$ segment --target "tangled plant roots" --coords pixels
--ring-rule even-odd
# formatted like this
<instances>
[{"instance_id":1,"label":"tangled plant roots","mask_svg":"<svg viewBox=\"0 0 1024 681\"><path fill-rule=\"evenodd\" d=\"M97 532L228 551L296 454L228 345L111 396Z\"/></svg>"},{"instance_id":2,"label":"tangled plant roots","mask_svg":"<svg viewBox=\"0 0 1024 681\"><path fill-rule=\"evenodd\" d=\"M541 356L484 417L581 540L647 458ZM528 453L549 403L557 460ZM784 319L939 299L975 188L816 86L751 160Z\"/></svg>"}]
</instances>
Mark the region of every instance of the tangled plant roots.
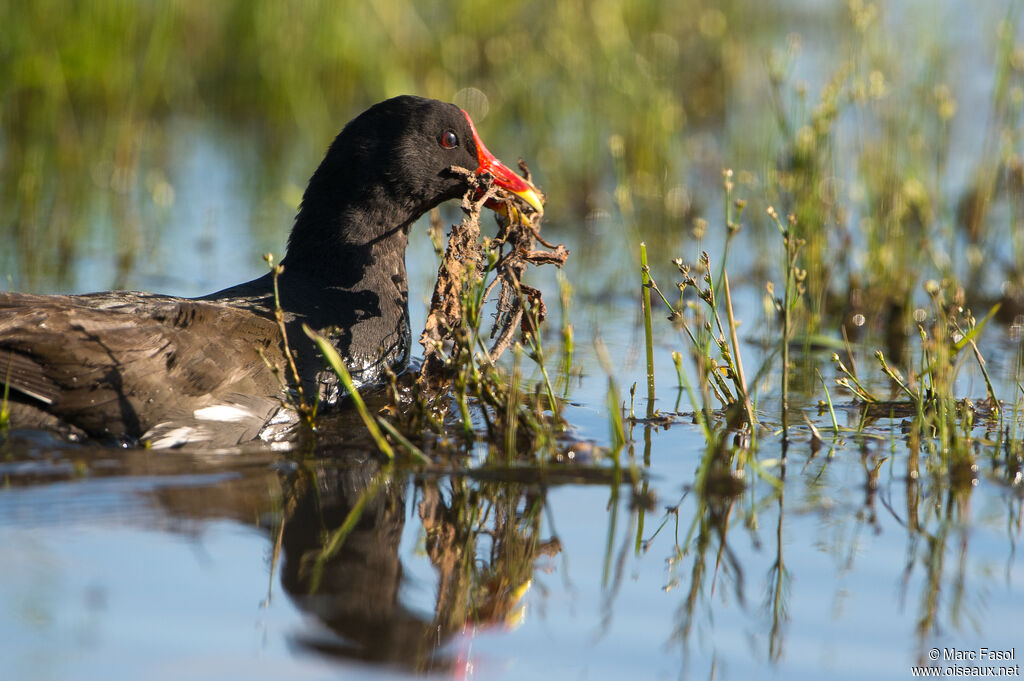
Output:
<instances>
[{"instance_id":1,"label":"tangled plant roots","mask_svg":"<svg viewBox=\"0 0 1024 681\"><path fill-rule=\"evenodd\" d=\"M563 245L553 245L539 236L541 215L531 210L517 197L494 185L489 175L478 175L464 168L452 167L453 171L467 176L470 186L460 203L465 216L460 224L453 225L445 254L439 268L430 309L420 341L425 352L419 380L434 384L445 376L448 359L454 354L446 350L456 343L459 330L478 322L467 318L466 301L475 299L477 312L498 285L496 316L489 334L491 344L487 354L493 363L513 343L516 328L528 329L523 319L527 301L536 313L538 322L543 320L545 307L540 291L521 283L527 265L564 264L569 254ZM492 207L497 203L499 231L495 238L481 238L480 215L488 202ZM520 161L520 168L527 180L531 177L525 164Z\"/></svg>"}]
</instances>

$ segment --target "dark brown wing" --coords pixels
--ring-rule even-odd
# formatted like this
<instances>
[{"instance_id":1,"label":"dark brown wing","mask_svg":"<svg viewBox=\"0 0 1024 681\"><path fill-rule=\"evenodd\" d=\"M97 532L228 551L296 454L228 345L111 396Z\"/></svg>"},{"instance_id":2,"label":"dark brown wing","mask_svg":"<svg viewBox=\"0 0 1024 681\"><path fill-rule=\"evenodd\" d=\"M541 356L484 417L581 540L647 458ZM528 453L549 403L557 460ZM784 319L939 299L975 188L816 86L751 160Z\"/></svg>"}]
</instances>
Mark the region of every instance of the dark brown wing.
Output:
<instances>
[{"instance_id":1,"label":"dark brown wing","mask_svg":"<svg viewBox=\"0 0 1024 681\"><path fill-rule=\"evenodd\" d=\"M135 293L114 292L81 296L46 296L0 293L0 378L25 400L94 436L141 437L154 427L195 419L195 413L212 415L211 406L240 403L260 425L273 413L275 399L247 400L240 396L279 394L279 383L263 358L281 365L280 334L274 321L250 312L215 303Z\"/></svg>"}]
</instances>

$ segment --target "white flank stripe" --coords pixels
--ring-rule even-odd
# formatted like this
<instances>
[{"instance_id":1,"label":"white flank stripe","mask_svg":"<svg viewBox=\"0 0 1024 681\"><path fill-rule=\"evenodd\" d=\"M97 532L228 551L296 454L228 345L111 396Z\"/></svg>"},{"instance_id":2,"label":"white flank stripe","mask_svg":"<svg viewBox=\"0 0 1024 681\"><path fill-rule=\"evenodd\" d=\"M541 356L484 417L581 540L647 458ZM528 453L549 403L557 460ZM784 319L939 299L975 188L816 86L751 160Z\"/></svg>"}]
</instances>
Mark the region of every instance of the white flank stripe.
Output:
<instances>
[{"instance_id":1,"label":"white flank stripe","mask_svg":"<svg viewBox=\"0 0 1024 681\"><path fill-rule=\"evenodd\" d=\"M161 435L159 438L148 440L150 447L154 449L159 449L175 447L188 443L190 439L197 430L186 426L176 428Z\"/></svg>"},{"instance_id":2,"label":"white flank stripe","mask_svg":"<svg viewBox=\"0 0 1024 681\"><path fill-rule=\"evenodd\" d=\"M248 410L235 405L221 404L195 410L193 416L198 420L226 422L236 422L254 418L254 414Z\"/></svg>"}]
</instances>

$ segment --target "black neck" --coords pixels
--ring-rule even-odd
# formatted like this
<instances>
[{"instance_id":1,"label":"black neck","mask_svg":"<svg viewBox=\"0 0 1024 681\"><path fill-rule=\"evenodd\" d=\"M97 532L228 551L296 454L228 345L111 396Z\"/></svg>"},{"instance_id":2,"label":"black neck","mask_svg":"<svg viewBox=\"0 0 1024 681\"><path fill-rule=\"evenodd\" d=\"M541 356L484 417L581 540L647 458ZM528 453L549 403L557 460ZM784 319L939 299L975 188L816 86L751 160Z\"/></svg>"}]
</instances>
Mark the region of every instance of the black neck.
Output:
<instances>
[{"instance_id":1,"label":"black neck","mask_svg":"<svg viewBox=\"0 0 1024 681\"><path fill-rule=\"evenodd\" d=\"M404 274L404 256L408 241L408 231L414 219L393 211L378 211L350 208L332 216L313 214L304 208L299 214L289 240L286 257L282 262L287 273L318 281L321 286L344 289L363 288L377 285L382 278L388 279L392 276L395 261L401 261ZM367 223L381 226L367 231Z\"/></svg>"},{"instance_id":2,"label":"black neck","mask_svg":"<svg viewBox=\"0 0 1024 681\"><path fill-rule=\"evenodd\" d=\"M304 204L298 215L290 238L279 285L282 307L294 316L295 327L304 322L330 339L355 373L367 380L380 380L384 368L407 362L411 347L408 314L408 289L405 258L409 229L415 218L392 201L368 202L351 203L332 214L319 206ZM321 394L330 401L331 394ZM289 330L290 338L297 334Z\"/></svg>"}]
</instances>

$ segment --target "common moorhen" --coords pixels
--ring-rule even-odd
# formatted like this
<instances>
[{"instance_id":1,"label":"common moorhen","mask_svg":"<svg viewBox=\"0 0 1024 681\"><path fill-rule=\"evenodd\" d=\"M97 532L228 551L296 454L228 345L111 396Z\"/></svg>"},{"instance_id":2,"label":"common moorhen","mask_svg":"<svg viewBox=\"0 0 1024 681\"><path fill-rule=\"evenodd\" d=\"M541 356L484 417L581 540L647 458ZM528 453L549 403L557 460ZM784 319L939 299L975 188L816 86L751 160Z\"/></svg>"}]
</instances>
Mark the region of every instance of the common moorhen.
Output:
<instances>
[{"instance_id":1,"label":"common moorhen","mask_svg":"<svg viewBox=\"0 0 1024 681\"><path fill-rule=\"evenodd\" d=\"M90 436L167 447L198 443L231 444L271 435L297 419L286 403L282 379L268 365L286 366L281 334L274 318L274 281L269 274L197 299L119 291L66 296L0 293L0 381L9 386L8 408L13 426L52 429L73 437ZM306 395L317 395L323 404L337 402L343 391L301 328L303 322L331 340L358 382L380 381L387 369L407 364L411 348L405 257L410 225L430 209L468 190L466 175L452 170L456 166L492 176L494 183L542 211L536 189L497 160L483 145L468 115L455 105L413 96L400 96L374 105L345 126L310 179L290 235L277 286L287 332Z\"/></svg>"}]
</instances>

